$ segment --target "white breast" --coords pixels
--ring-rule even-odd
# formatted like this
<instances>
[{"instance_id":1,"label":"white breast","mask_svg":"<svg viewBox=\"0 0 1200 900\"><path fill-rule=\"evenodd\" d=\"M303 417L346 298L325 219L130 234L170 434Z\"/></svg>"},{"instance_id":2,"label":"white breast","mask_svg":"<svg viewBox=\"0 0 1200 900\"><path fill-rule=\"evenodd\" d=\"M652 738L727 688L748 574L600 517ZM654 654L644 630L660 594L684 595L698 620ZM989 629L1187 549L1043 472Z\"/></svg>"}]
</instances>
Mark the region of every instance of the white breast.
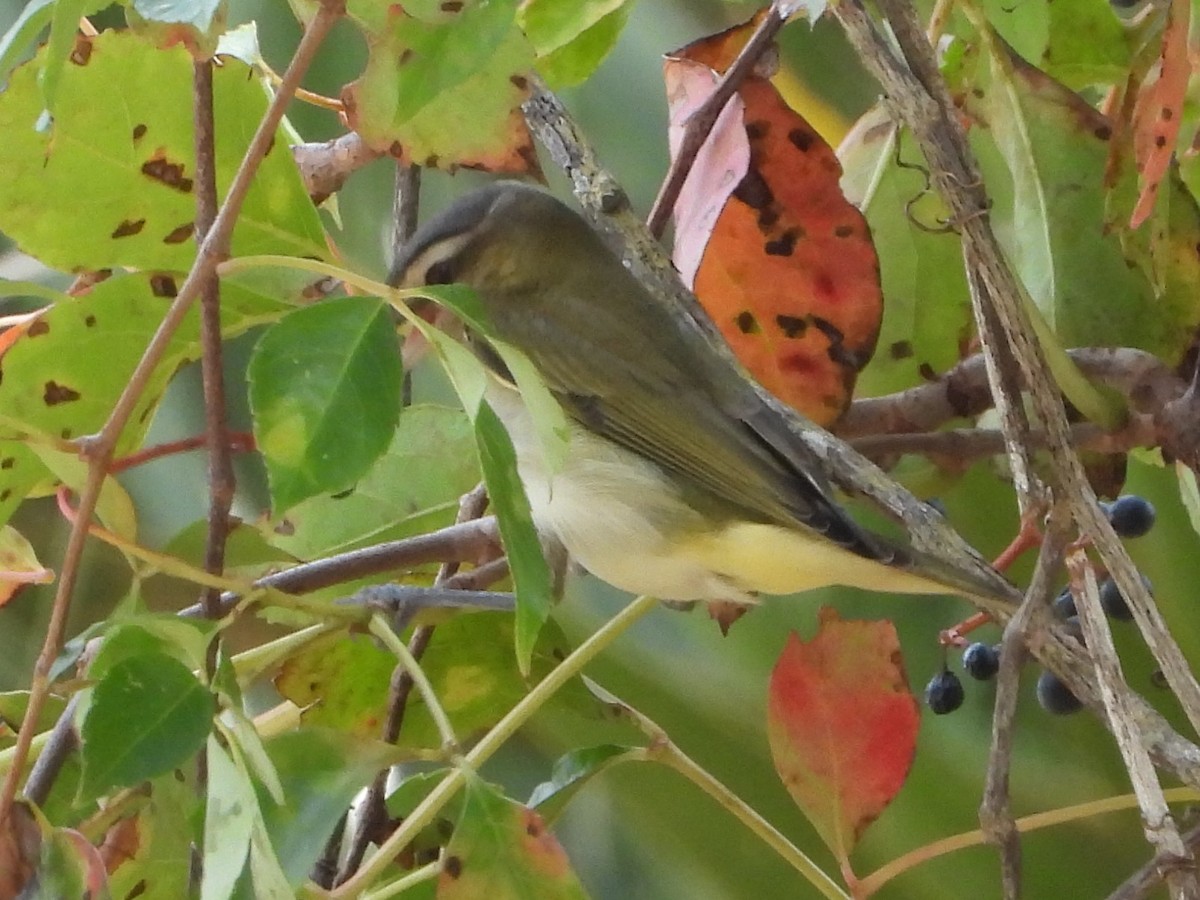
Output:
<instances>
[{"instance_id":1,"label":"white breast","mask_svg":"<svg viewBox=\"0 0 1200 900\"><path fill-rule=\"evenodd\" d=\"M550 473L533 433L529 415L517 392L497 383L488 390L488 399L508 430L516 451L519 473L527 493L534 520L540 532L554 534L578 563L601 579L622 590L672 600L725 599L752 603L754 598L739 586L711 570L704 562L680 545L680 537L707 531L703 517L686 505L658 466L572 424L567 460L559 472Z\"/></svg>"}]
</instances>

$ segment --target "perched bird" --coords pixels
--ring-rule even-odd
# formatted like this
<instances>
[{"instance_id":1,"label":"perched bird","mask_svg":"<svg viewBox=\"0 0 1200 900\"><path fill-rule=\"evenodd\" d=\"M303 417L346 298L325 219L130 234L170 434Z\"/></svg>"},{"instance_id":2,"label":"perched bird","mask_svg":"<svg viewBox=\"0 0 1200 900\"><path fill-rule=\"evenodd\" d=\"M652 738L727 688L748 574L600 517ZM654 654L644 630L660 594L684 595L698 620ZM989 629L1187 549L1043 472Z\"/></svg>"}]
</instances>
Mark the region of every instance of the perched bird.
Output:
<instances>
[{"instance_id":1,"label":"perched bird","mask_svg":"<svg viewBox=\"0 0 1200 900\"><path fill-rule=\"evenodd\" d=\"M527 410L504 365L482 335L471 335L472 345L495 375L486 397L509 432L537 529L556 537L579 564L614 587L667 600L720 600L749 603L760 593L787 594L830 585L846 585L884 592L959 594L994 597L1008 583L947 571L864 530L834 501L813 455L789 428L784 415L763 401L742 371L674 317L672 311L637 281L580 215L538 188L503 180L465 195L418 230L395 261L390 282L403 288L462 282L475 290L486 316L489 335L525 353L565 412L570 428L566 461L555 471L547 464Z\"/></svg>"}]
</instances>

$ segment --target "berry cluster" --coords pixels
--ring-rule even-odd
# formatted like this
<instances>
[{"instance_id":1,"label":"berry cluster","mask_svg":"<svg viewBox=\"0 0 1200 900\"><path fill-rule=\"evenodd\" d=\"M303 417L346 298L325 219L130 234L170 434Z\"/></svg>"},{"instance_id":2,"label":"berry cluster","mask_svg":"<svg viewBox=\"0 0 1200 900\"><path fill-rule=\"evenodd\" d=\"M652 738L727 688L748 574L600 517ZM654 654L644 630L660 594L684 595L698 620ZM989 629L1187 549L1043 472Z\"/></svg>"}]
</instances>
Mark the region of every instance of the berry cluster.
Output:
<instances>
[{"instance_id":1,"label":"berry cluster","mask_svg":"<svg viewBox=\"0 0 1200 900\"><path fill-rule=\"evenodd\" d=\"M963 685L958 676L946 667L941 672L935 675L925 687L925 702L933 713L940 715L952 712L961 706L965 697ZM971 644L964 650L962 659L964 670L974 679L984 681L992 679L999 670L1000 646L977 642Z\"/></svg>"},{"instance_id":2,"label":"berry cluster","mask_svg":"<svg viewBox=\"0 0 1200 900\"><path fill-rule=\"evenodd\" d=\"M1156 520L1156 510L1148 500L1136 495L1125 495L1102 505L1114 530L1122 538L1142 537L1151 530ZM934 675L925 688L925 702L932 712L939 715L952 712L961 706L965 697L963 685L959 677L946 666ZM1038 701L1042 708L1053 714L1069 714L1081 708L1082 703L1053 672L1041 671L1036 687ZM977 680L990 680L999 669L999 647L977 642L965 648L962 659L964 671ZM1111 578L1106 577L1101 583L1099 590L1101 604L1106 614L1115 621L1130 621L1133 614L1120 590ZM1073 596L1067 587L1053 601L1054 612L1081 642L1082 633ZM1142 575L1146 589L1152 593L1151 581Z\"/></svg>"}]
</instances>

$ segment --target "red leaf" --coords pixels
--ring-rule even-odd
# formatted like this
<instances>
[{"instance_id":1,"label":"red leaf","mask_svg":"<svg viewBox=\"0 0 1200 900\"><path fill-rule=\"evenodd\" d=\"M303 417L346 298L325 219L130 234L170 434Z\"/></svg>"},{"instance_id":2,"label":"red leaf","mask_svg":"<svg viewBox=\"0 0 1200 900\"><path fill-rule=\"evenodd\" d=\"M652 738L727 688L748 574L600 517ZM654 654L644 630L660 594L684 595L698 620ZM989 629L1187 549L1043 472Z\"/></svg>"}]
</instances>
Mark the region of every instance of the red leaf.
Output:
<instances>
[{"instance_id":1,"label":"red leaf","mask_svg":"<svg viewBox=\"0 0 1200 900\"><path fill-rule=\"evenodd\" d=\"M807 644L792 634L772 673L768 701L768 734L775 766L792 797L840 861L844 872L849 872L848 856L864 829L880 814L902 786L912 762L919 721L917 704L908 687L895 630L889 621L841 621L833 609L822 608L818 634Z\"/></svg>"},{"instance_id":2,"label":"red leaf","mask_svg":"<svg viewBox=\"0 0 1200 900\"><path fill-rule=\"evenodd\" d=\"M829 425L839 417L851 398L855 379L874 351L882 313L878 262L865 220L839 189L841 168L832 149L803 118L788 107L769 80L754 73L743 82L702 149L676 204L676 263L686 281L694 270L693 289L742 363L769 390L820 424ZM679 50L664 63L675 145L692 111L702 103L755 29L757 19Z\"/></svg>"}]
</instances>

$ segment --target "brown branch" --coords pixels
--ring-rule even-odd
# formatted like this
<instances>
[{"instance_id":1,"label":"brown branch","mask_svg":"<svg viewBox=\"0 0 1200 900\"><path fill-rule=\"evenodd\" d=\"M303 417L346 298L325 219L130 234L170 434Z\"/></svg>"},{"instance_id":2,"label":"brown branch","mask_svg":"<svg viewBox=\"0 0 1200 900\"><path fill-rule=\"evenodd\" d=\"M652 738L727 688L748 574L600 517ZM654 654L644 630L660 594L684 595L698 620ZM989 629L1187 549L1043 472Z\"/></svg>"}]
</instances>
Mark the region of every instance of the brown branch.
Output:
<instances>
[{"instance_id":1,"label":"brown branch","mask_svg":"<svg viewBox=\"0 0 1200 900\"><path fill-rule=\"evenodd\" d=\"M897 455L906 453L937 457L965 466L974 460L1004 453L1006 446L1003 432L991 429L954 429L934 432L872 435L851 439L850 444L863 455L881 464ZM1150 415L1132 415L1122 428L1112 432L1090 422L1069 426L1070 444L1077 449L1108 453L1126 452L1135 448L1160 446L1159 431ZM1033 430L1024 439L1030 450L1045 449L1051 445L1050 437L1042 430Z\"/></svg>"},{"instance_id":2,"label":"brown branch","mask_svg":"<svg viewBox=\"0 0 1200 900\"><path fill-rule=\"evenodd\" d=\"M258 165L270 147L291 96L327 33L345 10L338 0L324 0L307 26L278 91L271 102L252 139L215 222L197 252L197 258L99 434L79 443L89 462L88 476L79 501L79 516L70 533L60 569L60 577L43 645L34 666L29 700L13 752L11 765L0 792L0 831L5 826L49 687L49 674L61 644L90 523L118 439L154 371L205 282L227 252L229 238Z\"/></svg>"},{"instance_id":3,"label":"brown branch","mask_svg":"<svg viewBox=\"0 0 1200 900\"><path fill-rule=\"evenodd\" d=\"M993 407L985 360L981 353L959 363L935 380L887 396L855 400L836 425L835 432L844 439L873 435L932 431L955 419L974 417ZM1089 380L1112 388L1128 398L1134 410L1155 415L1184 395L1187 385L1157 357L1143 351L1130 348L1080 348L1068 351L1068 355Z\"/></svg>"},{"instance_id":4,"label":"brown branch","mask_svg":"<svg viewBox=\"0 0 1200 900\"><path fill-rule=\"evenodd\" d=\"M207 435L195 435L190 437L142 448L126 456L113 460L109 467L110 474L117 474L158 459L202 448L207 445ZM232 452L241 453L252 452L255 448L255 441L253 435L247 432L228 432L228 449Z\"/></svg>"},{"instance_id":5,"label":"brown branch","mask_svg":"<svg viewBox=\"0 0 1200 900\"><path fill-rule=\"evenodd\" d=\"M857 0L842 0L834 9L863 58L884 87L894 112L912 131L930 165L933 180L961 230L967 270L983 284L1001 328L999 338L1020 363L1032 409L1048 437L1049 465L1046 476L1056 503L1067 503L1081 532L1093 543L1128 602L1143 636L1194 729L1200 730L1200 686L1145 588L1132 561L1098 504L1079 458L1071 448L1065 410L1027 316L1023 289L1008 265L989 221L987 197L961 122L934 62L933 52L907 0L880 0L880 6L905 56L902 64ZM996 382L992 390L1000 392L1006 387Z\"/></svg>"},{"instance_id":6,"label":"brown branch","mask_svg":"<svg viewBox=\"0 0 1200 900\"><path fill-rule=\"evenodd\" d=\"M223 574L230 513L235 486L230 450L222 356L220 282L213 271L204 279L200 288L200 308L201 368L204 400L208 461L209 503L204 566L207 573ZM215 153L212 60L204 59L193 62L194 123L196 168L195 186L196 202L196 237L201 243L208 234L216 217L218 203ZM208 619L219 619L219 590L207 587L200 594ZM215 672L218 644L214 638L206 651L210 678Z\"/></svg>"},{"instance_id":7,"label":"brown branch","mask_svg":"<svg viewBox=\"0 0 1200 900\"><path fill-rule=\"evenodd\" d=\"M1145 900L1164 881L1168 874L1184 865L1177 857L1160 852L1128 878L1109 895L1107 900ZM1187 830L1182 836L1185 844L1192 851L1200 850L1200 825L1196 825Z\"/></svg>"},{"instance_id":8,"label":"brown branch","mask_svg":"<svg viewBox=\"0 0 1200 900\"><path fill-rule=\"evenodd\" d=\"M711 95L687 119L684 134L647 219L646 227L655 238L661 237L698 154L710 134L725 106L768 49L794 9L796 4L775 0L747 43L724 74Z\"/></svg>"},{"instance_id":9,"label":"brown branch","mask_svg":"<svg viewBox=\"0 0 1200 900\"><path fill-rule=\"evenodd\" d=\"M1061 565L1065 524L1061 515L1048 524L1030 586L1020 607L1005 628L1000 649L1000 659L992 724L992 737L984 792L979 812L981 827L989 842L1000 850L1003 894L1006 900L1016 900L1020 895L1021 873L1021 848L1019 834L1011 809L1009 786L1014 727L1019 698L1019 674L1026 657L1024 637L1035 607L1047 605L1052 589L1053 581Z\"/></svg>"},{"instance_id":10,"label":"brown branch","mask_svg":"<svg viewBox=\"0 0 1200 900\"><path fill-rule=\"evenodd\" d=\"M1066 553L1066 563L1085 643L1089 648L1108 724L1119 749L1141 811L1144 836L1158 853L1181 862L1191 862L1191 854L1184 844L1169 808L1148 752L1141 742L1126 706L1126 695L1119 688L1125 681L1107 618L1101 604L1095 568L1081 545L1074 545ZM1172 897L1195 897L1199 888L1194 870L1188 878L1178 866L1167 875Z\"/></svg>"},{"instance_id":11,"label":"brown branch","mask_svg":"<svg viewBox=\"0 0 1200 900\"><path fill-rule=\"evenodd\" d=\"M292 145L291 151L307 191L315 203L319 203L341 189L349 175L383 155L369 147L357 132L350 132L330 141Z\"/></svg>"},{"instance_id":12,"label":"brown branch","mask_svg":"<svg viewBox=\"0 0 1200 900\"><path fill-rule=\"evenodd\" d=\"M461 562L475 562L485 557L500 544L494 516L454 525L429 533L354 550L306 563L261 577L252 583L257 587L270 587L286 593L299 595L355 580L420 565L451 560ZM241 600L240 595L228 592L221 596L221 613L228 613ZM197 604L180 611L179 616L191 618L203 615L203 608Z\"/></svg>"}]
</instances>

